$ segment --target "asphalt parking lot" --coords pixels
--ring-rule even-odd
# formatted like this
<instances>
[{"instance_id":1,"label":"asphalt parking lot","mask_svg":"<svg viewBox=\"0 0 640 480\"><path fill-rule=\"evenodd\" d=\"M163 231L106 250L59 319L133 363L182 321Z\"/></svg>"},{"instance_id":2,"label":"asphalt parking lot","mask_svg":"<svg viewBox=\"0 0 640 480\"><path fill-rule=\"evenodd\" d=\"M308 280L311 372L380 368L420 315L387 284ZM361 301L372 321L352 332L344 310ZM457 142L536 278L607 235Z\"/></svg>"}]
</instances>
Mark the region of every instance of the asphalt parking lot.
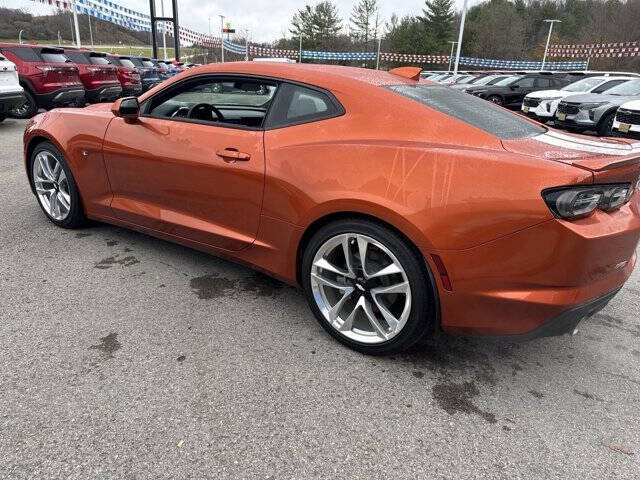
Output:
<instances>
[{"instance_id":1,"label":"asphalt parking lot","mask_svg":"<svg viewBox=\"0 0 640 480\"><path fill-rule=\"evenodd\" d=\"M29 190L21 162L23 121L5 120L0 126L0 479L171 478L298 478L423 478L570 479L639 478L640 467L640 271L636 273L609 307L581 327L580 335L515 344L494 340L442 338L398 357L372 358L347 350L331 339L317 324L299 291L232 263L133 232L100 223L78 231L60 230L47 221Z\"/></svg>"}]
</instances>

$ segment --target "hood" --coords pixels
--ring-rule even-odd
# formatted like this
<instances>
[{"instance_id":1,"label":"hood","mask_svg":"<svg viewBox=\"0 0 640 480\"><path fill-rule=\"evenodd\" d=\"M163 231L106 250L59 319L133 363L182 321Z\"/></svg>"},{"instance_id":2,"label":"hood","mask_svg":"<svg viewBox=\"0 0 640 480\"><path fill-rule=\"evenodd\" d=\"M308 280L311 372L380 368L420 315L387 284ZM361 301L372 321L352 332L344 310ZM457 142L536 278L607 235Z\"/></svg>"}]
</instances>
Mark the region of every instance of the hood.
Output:
<instances>
[{"instance_id":1,"label":"hood","mask_svg":"<svg viewBox=\"0 0 640 480\"><path fill-rule=\"evenodd\" d=\"M85 107L84 106L84 110L89 110L97 112L109 112L111 111L112 103L95 103L97 104L92 104Z\"/></svg>"},{"instance_id":2,"label":"hood","mask_svg":"<svg viewBox=\"0 0 640 480\"><path fill-rule=\"evenodd\" d=\"M620 105L626 102L632 100L639 98L636 96L622 96L588 93L584 94L570 95L563 99L565 102L576 103L600 103L605 102L609 103L613 105Z\"/></svg>"},{"instance_id":3,"label":"hood","mask_svg":"<svg viewBox=\"0 0 640 480\"><path fill-rule=\"evenodd\" d=\"M537 136L514 140L502 140L503 146L507 151L571 165L594 172L599 172L627 164L640 163L640 142L619 138L598 138L567 134L550 128L546 133Z\"/></svg>"},{"instance_id":4,"label":"hood","mask_svg":"<svg viewBox=\"0 0 640 480\"><path fill-rule=\"evenodd\" d=\"M626 102L619 107L628 110L640 111L640 100L635 100L627 102Z\"/></svg>"},{"instance_id":5,"label":"hood","mask_svg":"<svg viewBox=\"0 0 640 480\"><path fill-rule=\"evenodd\" d=\"M563 97L567 95L567 92L559 90L543 90L541 91L537 91L527 94L526 97L527 98L539 99L555 97Z\"/></svg>"}]
</instances>

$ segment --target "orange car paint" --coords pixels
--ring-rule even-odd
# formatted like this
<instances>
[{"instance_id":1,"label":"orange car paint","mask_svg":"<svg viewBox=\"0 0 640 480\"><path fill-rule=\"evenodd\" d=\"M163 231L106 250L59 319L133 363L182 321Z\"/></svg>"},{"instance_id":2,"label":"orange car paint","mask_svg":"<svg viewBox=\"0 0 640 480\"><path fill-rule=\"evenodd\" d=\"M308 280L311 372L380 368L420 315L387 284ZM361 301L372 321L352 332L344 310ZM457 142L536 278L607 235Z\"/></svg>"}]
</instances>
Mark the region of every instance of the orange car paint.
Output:
<instances>
[{"instance_id":1,"label":"orange car paint","mask_svg":"<svg viewBox=\"0 0 640 480\"><path fill-rule=\"evenodd\" d=\"M544 188L581 183L638 182L640 167L635 156L609 156L553 146L530 139L504 142L488 133L380 87L389 84L415 84L415 80L389 73L344 67L238 62L195 67L147 92L140 102L173 84L194 75L238 74L286 79L331 90L347 113L330 119L273 130L255 131L145 117L132 122L113 116L110 105L96 105L83 109L60 109L33 118L25 133L25 162L34 143L43 137L54 142L70 163L88 217L124 226L247 264L296 285L298 255L306 231L333 215L365 215L390 224L405 235L419 250L435 275L440 301L442 329L450 333L481 334L519 334L528 332L573 306L617 289L629 276L635 264L635 251L640 235L639 193L622 209L571 222L555 219L540 196ZM228 162L215 153L229 148L250 154L250 161ZM440 257L452 290L446 290L432 255Z\"/></svg>"}]
</instances>

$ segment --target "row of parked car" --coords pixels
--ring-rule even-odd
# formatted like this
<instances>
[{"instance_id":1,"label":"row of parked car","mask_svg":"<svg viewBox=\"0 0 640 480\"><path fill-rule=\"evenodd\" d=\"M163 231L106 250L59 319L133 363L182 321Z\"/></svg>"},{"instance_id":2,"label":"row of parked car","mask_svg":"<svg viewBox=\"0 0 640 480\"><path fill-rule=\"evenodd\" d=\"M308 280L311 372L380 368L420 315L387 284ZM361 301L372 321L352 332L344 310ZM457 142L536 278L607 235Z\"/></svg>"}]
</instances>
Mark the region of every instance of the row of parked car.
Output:
<instances>
[{"instance_id":1,"label":"row of parked car","mask_svg":"<svg viewBox=\"0 0 640 480\"><path fill-rule=\"evenodd\" d=\"M87 103L110 102L122 96L137 96L188 67L182 62L171 62L143 57L110 54L83 49L25 44L0 43L0 122L8 116L19 118L29 118L36 114L39 108L49 109L60 106L83 106Z\"/></svg>"},{"instance_id":2,"label":"row of parked car","mask_svg":"<svg viewBox=\"0 0 640 480\"><path fill-rule=\"evenodd\" d=\"M640 74L635 73L590 71L566 72L537 71L533 72L491 72L464 72L457 75L444 72L423 72L422 77L474 95L508 108L518 109L528 116L544 123L553 122L555 126L573 132L593 131L602 136L622 136L640 139Z\"/></svg>"}]
</instances>

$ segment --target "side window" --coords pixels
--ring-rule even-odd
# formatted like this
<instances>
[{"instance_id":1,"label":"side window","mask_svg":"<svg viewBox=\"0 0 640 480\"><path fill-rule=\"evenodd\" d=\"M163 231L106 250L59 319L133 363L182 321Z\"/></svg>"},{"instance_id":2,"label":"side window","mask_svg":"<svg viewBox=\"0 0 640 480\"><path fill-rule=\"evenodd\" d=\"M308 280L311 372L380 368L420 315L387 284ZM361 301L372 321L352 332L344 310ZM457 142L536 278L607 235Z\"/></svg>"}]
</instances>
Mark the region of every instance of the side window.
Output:
<instances>
[{"instance_id":1,"label":"side window","mask_svg":"<svg viewBox=\"0 0 640 480\"><path fill-rule=\"evenodd\" d=\"M540 77L535 80L535 84L536 88L547 88L551 87L552 83L551 79L549 78Z\"/></svg>"},{"instance_id":2,"label":"side window","mask_svg":"<svg viewBox=\"0 0 640 480\"><path fill-rule=\"evenodd\" d=\"M12 53L21 60L29 62L39 62L40 59L37 53L33 48L25 47L12 47L5 50Z\"/></svg>"},{"instance_id":3,"label":"side window","mask_svg":"<svg viewBox=\"0 0 640 480\"><path fill-rule=\"evenodd\" d=\"M277 88L274 82L249 79L235 79L206 78L184 82L166 92L160 92L143 105L143 110L148 116L179 120L190 120L228 126L239 126L257 128L261 127Z\"/></svg>"},{"instance_id":4,"label":"side window","mask_svg":"<svg viewBox=\"0 0 640 480\"><path fill-rule=\"evenodd\" d=\"M288 84L283 84L273 111L270 115L268 127L272 128L298 124L330 118L343 113L343 111L339 104L326 93L322 91L298 85Z\"/></svg>"},{"instance_id":5,"label":"side window","mask_svg":"<svg viewBox=\"0 0 640 480\"><path fill-rule=\"evenodd\" d=\"M624 83L626 80L612 80L602 84L593 90L592 93L602 93L611 88L620 84Z\"/></svg>"},{"instance_id":6,"label":"side window","mask_svg":"<svg viewBox=\"0 0 640 480\"><path fill-rule=\"evenodd\" d=\"M516 84L518 87L523 88L532 88L534 85L535 78L533 77L527 77L520 79Z\"/></svg>"}]
</instances>

